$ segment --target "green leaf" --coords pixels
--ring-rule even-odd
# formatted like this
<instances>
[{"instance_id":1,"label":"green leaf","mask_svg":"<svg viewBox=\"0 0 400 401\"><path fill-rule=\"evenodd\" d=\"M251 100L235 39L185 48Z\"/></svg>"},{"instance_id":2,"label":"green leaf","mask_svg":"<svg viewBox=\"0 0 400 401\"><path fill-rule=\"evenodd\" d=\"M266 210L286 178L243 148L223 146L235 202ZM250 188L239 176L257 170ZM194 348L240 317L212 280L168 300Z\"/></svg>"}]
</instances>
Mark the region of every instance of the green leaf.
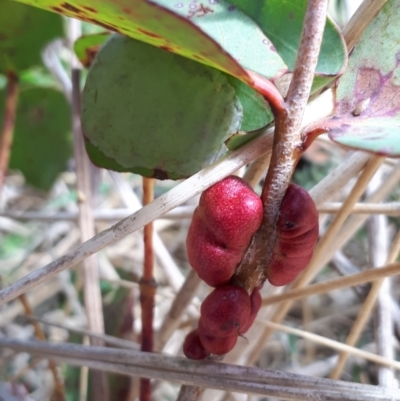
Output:
<instances>
[{"instance_id":1,"label":"green leaf","mask_svg":"<svg viewBox=\"0 0 400 401\"><path fill-rule=\"evenodd\" d=\"M286 66L255 23L237 10L232 9L229 4L219 0L207 5L198 5L192 10L193 4L186 0L174 2L167 0L161 0L154 2L143 0L99 0L95 2L91 0L71 0L67 2L60 0L20 0L21 2L42 8L99 25L107 29L156 46L213 67L236 77L252 86L253 79L244 68L248 68L265 77L274 77L280 75L286 71Z\"/></svg>"},{"instance_id":2,"label":"green leaf","mask_svg":"<svg viewBox=\"0 0 400 401\"><path fill-rule=\"evenodd\" d=\"M216 70L169 52L165 52L141 42L114 34L102 47L94 61L88 75L83 95L82 122L86 139L92 146L87 147L89 155L95 164L120 171L128 171L162 179L176 179L190 176L211 163L226 151L222 142L239 129L242 117L242 107L226 75Z\"/></svg>"},{"instance_id":3,"label":"green leaf","mask_svg":"<svg viewBox=\"0 0 400 401\"><path fill-rule=\"evenodd\" d=\"M228 80L235 90L238 97L243 107L243 119L240 128L241 131L254 131L270 123L273 119L273 115L268 104L262 95L241 81L234 77L228 75ZM85 35L79 38L74 45L74 49L77 56L83 65L89 68L102 44L109 38L110 34L106 33L100 33L102 34ZM99 156L99 151L94 149L88 144L88 150L92 155L92 160L98 160L98 157L105 157L105 155ZM112 170L123 171L128 171L115 163L115 161L109 161Z\"/></svg>"},{"instance_id":4,"label":"green leaf","mask_svg":"<svg viewBox=\"0 0 400 401\"><path fill-rule=\"evenodd\" d=\"M365 31L350 57L347 70L339 79L336 91L336 112L334 116L317 124L328 131L331 139L343 145L372 152L381 155L400 156L400 32L398 28L398 22L400 18L400 3L396 0L389 0Z\"/></svg>"},{"instance_id":5,"label":"green leaf","mask_svg":"<svg viewBox=\"0 0 400 401\"><path fill-rule=\"evenodd\" d=\"M8 71L20 72L35 65L41 64L41 51L44 46L54 38L63 36L62 18L51 13L14 2L6 0L0 0L0 73L4 73Z\"/></svg>"},{"instance_id":6,"label":"green leaf","mask_svg":"<svg viewBox=\"0 0 400 401\"><path fill-rule=\"evenodd\" d=\"M271 78L282 75L287 70L286 66L270 41L263 33L255 22L231 4L222 0L215 1L213 0L206 3L198 2L191 0L181 0L177 1L165 0L156 0L156 2L188 19L223 47L222 48L235 58L245 69L255 72L267 78Z\"/></svg>"},{"instance_id":7,"label":"green leaf","mask_svg":"<svg viewBox=\"0 0 400 401\"><path fill-rule=\"evenodd\" d=\"M68 160L72 154L72 148L70 132L70 108L62 94L54 90L42 88L37 88L21 91L18 102L17 115L9 168L20 170L28 183L41 189L48 191L60 172L64 171ZM0 110L4 110L5 91L0 94ZM0 127L2 124L2 113L0 113Z\"/></svg>"},{"instance_id":8,"label":"green leaf","mask_svg":"<svg viewBox=\"0 0 400 401\"><path fill-rule=\"evenodd\" d=\"M261 95L256 91L234 77L228 76L228 81L234 88L243 108L243 119L239 130L248 132L253 131L265 126L273 121L273 114L267 102L262 95Z\"/></svg>"},{"instance_id":9,"label":"green leaf","mask_svg":"<svg viewBox=\"0 0 400 401\"><path fill-rule=\"evenodd\" d=\"M233 151L244 145L249 142L255 139L265 132L265 129L257 129L257 130L250 132L247 133L242 131L234 134L229 137L225 142L225 144L229 150Z\"/></svg>"},{"instance_id":10,"label":"green leaf","mask_svg":"<svg viewBox=\"0 0 400 401\"><path fill-rule=\"evenodd\" d=\"M89 68L93 60L103 43L109 38L110 34L106 32L87 35L82 36L75 41L74 46L74 50L76 55L80 61L85 67Z\"/></svg>"},{"instance_id":11,"label":"green leaf","mask_svg":"<svg viewBox=\"0 0 400 401\"><path fill-rule=\"evenodd\" d=\"M239 8L257 23L265 34L271 41L279 54L287 65L290 70L293 70L295 63L307 4L307 0L286 1L278 0L230 0L230 2ZM332 21L328 19L325 28L321 50L316 71L316 75L335 76L343 72L347 61L347 53L343 38L339 30Z\"/></svg>"}]
</instances>

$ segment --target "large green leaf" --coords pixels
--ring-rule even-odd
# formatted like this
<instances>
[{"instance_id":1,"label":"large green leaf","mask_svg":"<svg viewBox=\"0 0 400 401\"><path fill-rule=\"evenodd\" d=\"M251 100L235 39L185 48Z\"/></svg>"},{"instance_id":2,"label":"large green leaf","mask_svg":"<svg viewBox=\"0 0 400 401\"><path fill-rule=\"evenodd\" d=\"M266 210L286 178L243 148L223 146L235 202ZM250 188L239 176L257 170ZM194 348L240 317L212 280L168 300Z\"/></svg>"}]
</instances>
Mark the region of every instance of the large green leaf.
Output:
<instances>
[{"instance_id":1,"label":"large green leaf","mask_svg":"<svg viewBox=\"0 0 400 401\"><path fill-rule=\"evenodd\" d=\"M327 130L331 139L341 144L354 148L362 149L379 154L400 157L400 31L397 26L400 19L400 2L396 0L389 0L366 30L349 58L349 64L345 73L340 77L336 91L336 110L335 117L322 121L318 125Z\"/></svg>"},{"instance_id":2,"label":"large green leaf","mask_svg":"<svg viewBox=\"0 0 400 401\"><path fill-rule=\"evenodd\" d=\"M238 7L255 21L260 27L264 33L271 41L282 58L291 71L294 68L307 4L307 0L284 1L280 0L230 0L230 2ZM347 53L343 38L339 30L332 21L328 18L324 34L321 50L316 71L316 75L327 76L335 76L343 72L346 65L347 57Z\"/></svg>"},{"instance_id":3,"label":"large green leaf","mask_svg":"<svg viewBox=\"0 0 400 401\"><path fill-rule=\"evenodd\" d=\"M170 10L162 4L144 0L99 0L95 2L91 0L70 0L66 2L62 0L18 0L24 3L39 7L96 24L108 29L184 56L226 72L251 85L253 81L251 77L242 66L250 66L257 69L257 73L267 77L271 77L282 74L285 70L285 65L254 22L237 12L232 13L227 4L224 9L218 10L219 29L223 35L211 32L216 41L206 34L202 29L214 31L210 26L209 18L204 19L204 28L202 24L203 19L201 15L179 15L187 2L178 2L164 1ZM236 28L235 41L239 44L231 43L230 32L234 24ZM241 38L240 31L245 26L246 37ZM246 51L247 47L257 49L257 56L251 51ZM225 41L225 36L229 36L229 43ZM205 6L203 10L207 10L211 7ZM260 61L252 59L260 57Z\"/></svg>"},{"instance_id":4,"label":"large green leaf","mask_svg":"<svg viewBox=\"0 0 400 401\"><path fill-rule=\"evenodd\" d=\"M242 107L227 77L224 73L169 52L161 51L155 47L118 35L113 35L104 45L96 56L88 75L83 95L82 120L86 141L91 145L87 148L93 162L103 167L124 171L133 171L147 176L176 179L190 176L212 162L226 151L223 141L239 129L242 116Z\"/></svg>"},{"instance_id":5,"label":"large green leaf","mask_svg":"<svg viewBox=\"0 0 400 401\"><path fill-rule=\"evenodd\" d=\"M63 37L63 32L62 21L60 17L54 14L11 1L5 0L0 0L0 73L4 73L8 71L20 72L28 68L41 63L41 50L46 43L57 37Z\"/></svg>"},{"instance_id":6,"label":"large green leaf","mask_svg":"<svg viewBox=\"0 0 400 401\"><path fill-rule=\"evenodd\" d=\"M21 91L18 102L17 115L9 168L20 170L25 177L26 182L41 189L48 190L56 179L58 174L64 170L68 160L72 154L72 147L70 131L70 108L62 94L51 89L37 88ZM0 110L4 109L5 92L0 92ZM0 112L0 127L2 124L2 116Z\"/></svg>"},{"instance_id":7,"label":"large green leaf","mask_svg":"<svg viewBox=\"0 0 400 401\"><path fill-rule=\"evenodd\" d=\"M240 131L253 131L265 126L273 120L273 116L268 104L262 95L235 77L227 75L229 82L233 87L243 107L243 119L240 127ZM110 34L106 33L99 34L87 35L82 36L75 42L74 47L76 55L84 66L89 68L100 48L108 38ZM93 149L90 150L94 159L97 159L97 152ZM120 165L118 171L125 171ZM118 168L115 164L113 169ZM160 48L160 52L164 51ZM87 146L89 150L90 145Z\"/></svg>"}]
</instances>

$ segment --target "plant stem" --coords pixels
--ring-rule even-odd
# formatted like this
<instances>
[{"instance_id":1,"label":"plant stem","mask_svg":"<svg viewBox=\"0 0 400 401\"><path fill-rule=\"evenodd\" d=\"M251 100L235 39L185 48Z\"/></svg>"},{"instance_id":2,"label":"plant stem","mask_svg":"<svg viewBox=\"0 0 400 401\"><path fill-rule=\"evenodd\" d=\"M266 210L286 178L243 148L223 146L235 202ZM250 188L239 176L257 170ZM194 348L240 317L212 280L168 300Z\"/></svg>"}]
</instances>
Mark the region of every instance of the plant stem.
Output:
<instances>
[{"instance_id":1,"label":"plant stem","mask_svg":"<svg viewBox=\"0 0 400 401\"><path fill-rule=\"evenodd\" d=\"M265 281L265 269L270 261L276 241L276 224L282 202L298 160L304 150L304 138L302 137L301 124L304 112L309 96L320 49L326 19L328 0L309 0L307 7L298 54L292 80L288 92L285 109L275 113L275 128L273 148L271 160L261 196L264 206L264 215L262 225L258 232L254 235L245 255L234 276L232 282L243 287L250 292L258 285Z\"/></svg>"},{"instance_id":2,"label":"plant stem","mask_svg":"<svg viewBox=\"0 0 400 401\"><path fill-rule=\"evenodd\" d=\"M153 223L150 223L144 226L144 264L143 275L140 281L140 298L142 314L142 342L141 351L153 352L153 322L154 300L156 289L156 283L153 276L154 255L153 250ZM143 205L146 205L152 202L154 198L154 179L143 178ZM141 378L140 387L140 401L151 401L151 386L150 379L146 378Z\"/></svg>"},{"instance_id":3,"label":"plant stem","mask_svg":"<svg viewBox=\"0 0 400 401\"><path fill-rule=\"evenodd\" d=\"M9 162L14 130L18 99L18 78L16 74L10 71L7 75L6 100L5 104L3 124L0 139L0 194L1 196L2 189L6 174Z\"/></svg>"}]
</instances>

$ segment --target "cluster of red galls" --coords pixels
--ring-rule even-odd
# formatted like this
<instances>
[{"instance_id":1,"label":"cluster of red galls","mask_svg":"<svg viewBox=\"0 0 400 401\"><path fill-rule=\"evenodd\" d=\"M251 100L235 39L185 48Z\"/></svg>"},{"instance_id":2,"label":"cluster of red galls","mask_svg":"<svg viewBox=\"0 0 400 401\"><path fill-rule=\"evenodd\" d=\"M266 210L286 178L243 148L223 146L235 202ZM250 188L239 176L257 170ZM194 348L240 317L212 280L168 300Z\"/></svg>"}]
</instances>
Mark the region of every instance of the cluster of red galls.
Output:
<instances>
[{"instance_id":1,"label":"cluster of red galls","mask_svg":"<svg viewBox=\"0 0 400 401\"><path fill-rule=\"evenodd\" d=\"M245 181L235 176L229 176L204 192L201 197L199 205L195 210L187 238L187 249L189 262L202 280L215 289L206 297L201 306L201 314L197 329L188 334L183 345L184 354L191 359L203 359L212 354L221 355L230 351L235 345L239 336L245 333L253 324L262 302L258 287L250 295L241 287L229 284L230 280L243 257L254 233L260 228L263 218L263 205L260 198ZM307 192L299 186L291 184L285 194L277 224L277 238L270 265L266 268L267 278L272 285L285 285L294 280L310 261L318 235L318 214L313 201Z\"/></svg>"}]
</instances>

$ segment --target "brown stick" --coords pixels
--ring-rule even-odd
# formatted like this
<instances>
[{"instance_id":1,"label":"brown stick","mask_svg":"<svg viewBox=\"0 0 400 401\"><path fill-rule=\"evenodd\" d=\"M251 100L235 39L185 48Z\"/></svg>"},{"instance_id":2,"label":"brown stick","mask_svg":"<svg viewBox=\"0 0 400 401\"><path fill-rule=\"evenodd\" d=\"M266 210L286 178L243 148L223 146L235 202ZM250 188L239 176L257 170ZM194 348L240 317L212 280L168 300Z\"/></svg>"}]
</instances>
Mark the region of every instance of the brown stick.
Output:
<instances>
[{"instance_id":1,"label":"brown stick","mask_svg":"<svg viewBox=\"0 0 400 401\"><path fill-rule=\"evenodd\" d=\"M153 352L153 322L154 300L156 289L156 283L153 276L154 255L153 250L153 223L150 223L144 226L144 264L143 275L140 281L140 298L142 314L142 342L141 351ZM154 198L154 179L143 178L143 205L146 205L152 202ZM151 401L151 386L150 379L146 378L141 378L140 387L140 401Z\"/></svg>"},{"instance_id":2,"label":"brown stick","mask_svg":"<svg viewBox=\"0 0 400 401\"><path fill-rule=\"evenodd\" d=\"M270 166L268 170L261 197L264 204L264 218L260 229L253 237L248 249L232 280L234 284L240 285L250 292L258 285L265 280L265 267L269 264L276 241L276 223L282 201L290 181L295 167L304 147L304 140L300 129L303 115L309 96L320 49L326 19L328 0L309 0L307 7L300 44L292 80L289 89L285 109L275 112L275 129L273 149Z\"/></svg>"},{"instance_id":3,"label":"brown stick","mask_svg":"<svg viewBox=\"0 0 400 401\"><path fill-rule=\"evenodd\" d=\"M53 360L49 359L48 361L49 365L49 369L51 370L54 380L54 386L55 384L54 392L55 400L60 401L65 401L66 397L65 398L64 386L62 381L57 371L57 365ZM29 316L33 316L33 310L27 298L26 294L22 294L18 297L24 308L25 314ZM34 328L36 337L41 341L45 341L46 338L42 329L38 321L32 321Z\"/></svg>"},{"instance_id":4,"label":"brown stick","mask_svg":"<svg viewBox=\"0 0 400 401\"><path fill-rule=\"evenodd\" d=\"M10 71L7 75L6 100L5 104L3 124L0 139L0 196L1 196L3 184L4 182L9 162L13 137L19 92L18 89L18 78L16 74Z\"/></svg>"}]
</instances>

